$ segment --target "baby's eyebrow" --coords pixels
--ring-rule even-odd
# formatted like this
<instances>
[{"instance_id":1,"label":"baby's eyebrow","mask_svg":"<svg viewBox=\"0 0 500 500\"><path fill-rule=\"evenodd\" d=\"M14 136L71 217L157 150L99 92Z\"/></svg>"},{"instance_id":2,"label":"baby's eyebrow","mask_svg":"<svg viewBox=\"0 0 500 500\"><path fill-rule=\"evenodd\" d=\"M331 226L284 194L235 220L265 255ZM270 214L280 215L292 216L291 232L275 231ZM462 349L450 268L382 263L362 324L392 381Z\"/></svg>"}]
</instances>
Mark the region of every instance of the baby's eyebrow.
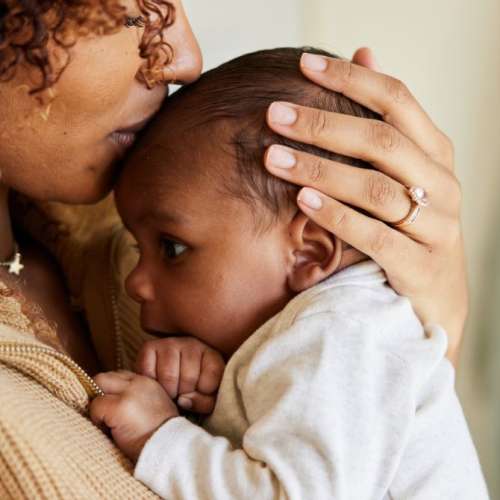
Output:
<instances>
[{"instance_id":1,"label":"baby's eyebrow","mask_svg":"<svg viewBox=\"0 0 500 500\"><path fill-rule=\"evenodd\" d=\"M156 221L160 220L163 222L174 224L182 224L186 223L187 219L183 214L174 211L170 211L160 208L148 212L148 213L139 219L140 223L147 221Z\"/></svg>"}]
</instances>

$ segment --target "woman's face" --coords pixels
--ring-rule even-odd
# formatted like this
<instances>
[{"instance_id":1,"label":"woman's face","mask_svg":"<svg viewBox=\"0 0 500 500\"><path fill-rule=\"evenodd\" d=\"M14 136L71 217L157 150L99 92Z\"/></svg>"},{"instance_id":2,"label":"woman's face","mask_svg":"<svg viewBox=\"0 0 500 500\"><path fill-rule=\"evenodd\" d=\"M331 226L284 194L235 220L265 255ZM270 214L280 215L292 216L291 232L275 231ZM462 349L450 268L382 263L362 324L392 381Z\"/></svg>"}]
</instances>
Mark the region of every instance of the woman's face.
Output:
<instances>
[{"instance_id":1,"label":"woman's face","mask_svg":"<svg viewBox=\"0 0 500 500\"><path fill-rule=\"evenodd\" d=\"M116 34L95 37L81 38L71 50L71 61L53 88L56 97L50 105L40 105L28 92L35 70L20 67L14 80L0 84L0 182L35 199L58 201L69 203L92 203L108 193L114 178L112 167L134 140L135 134L158 109L168 93L168 87L159 85L150 90L135 78L144 61L139 56L138 48L143 34L143 28L125 27ZM182 7L181 1L173 0L176 10L176 20L166 33L166 38L175 53L171 68L177 82L188 83L198 78L202 63L201 54ZM135 17L141 14L135 0L123 0L128 15Z\"/></svg>"}]
</instances>

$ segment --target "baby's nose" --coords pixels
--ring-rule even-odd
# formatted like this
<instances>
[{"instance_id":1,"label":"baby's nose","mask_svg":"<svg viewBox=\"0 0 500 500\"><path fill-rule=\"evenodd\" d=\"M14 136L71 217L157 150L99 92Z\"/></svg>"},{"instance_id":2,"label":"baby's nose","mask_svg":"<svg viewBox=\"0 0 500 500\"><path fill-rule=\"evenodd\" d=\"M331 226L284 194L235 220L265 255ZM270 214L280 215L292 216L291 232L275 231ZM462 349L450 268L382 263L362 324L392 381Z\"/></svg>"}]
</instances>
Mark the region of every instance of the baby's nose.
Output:
<instances>
[{"instance_id":1,"label":"baby's nose","mask_svg":"<svg viewBox=\"0 0 500 500\"><path fill-rule=\"evenodd\" d=\"M141 267L139 265L130 273L125 282L125 288L127 293L132 299L140 304L154 301L155 297L153 284Z\"/></svg>"}]
</instances>

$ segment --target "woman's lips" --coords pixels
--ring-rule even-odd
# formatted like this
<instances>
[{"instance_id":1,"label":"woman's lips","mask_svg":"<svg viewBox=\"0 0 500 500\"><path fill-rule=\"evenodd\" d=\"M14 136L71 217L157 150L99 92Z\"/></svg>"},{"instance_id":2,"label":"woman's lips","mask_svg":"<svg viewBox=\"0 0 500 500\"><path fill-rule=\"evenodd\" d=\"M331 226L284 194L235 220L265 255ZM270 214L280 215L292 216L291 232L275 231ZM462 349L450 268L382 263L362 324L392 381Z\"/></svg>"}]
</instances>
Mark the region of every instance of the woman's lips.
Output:
<instances>
[{"instance_id":1,"label":"woman's lips","mask_svg":"<svg viewBox=\"0 0 500 500\"><path fill-rule=\"evenodd\" d=\"M136 139L138 133L147 123L151 119L151 115L149 117L134 124L130 126L127 126L113 132L109 136L110 140L122 148L126 149L133 145Z\"/></svg>"}]
</instances>

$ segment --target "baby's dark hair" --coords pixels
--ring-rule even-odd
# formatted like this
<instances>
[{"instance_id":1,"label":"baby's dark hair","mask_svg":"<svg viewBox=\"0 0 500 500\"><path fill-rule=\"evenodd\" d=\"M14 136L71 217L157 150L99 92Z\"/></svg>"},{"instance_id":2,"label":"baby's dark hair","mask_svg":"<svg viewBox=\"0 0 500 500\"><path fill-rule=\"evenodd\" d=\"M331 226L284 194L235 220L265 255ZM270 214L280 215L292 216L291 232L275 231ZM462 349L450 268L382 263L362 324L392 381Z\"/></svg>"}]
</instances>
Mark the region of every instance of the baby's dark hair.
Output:
<instances>
[{"instance_id":1,"label":"baby's dark hair","mask_svg":"<svg viewBox=\"0 0 500 500\"><path fill-rule=\"evenodd\" d=\"M168 100L165 111L191 109L196 119L192 127L208 127L215 122L227 122L230 133L228 150L235 156L236 177L224 182L224 189L229 194L252 204L261 203L275 216L279 216L285 208L296 207L297 186L272 176L263 166L264 151L272 144L284 145L325 158L364 168L371 168L366 162L323 150L313 146L296 142L275 134L266 124L265 116L270 104L276 101L287 101L300 105L361 117L380 119L375 113L339 93L327 90L306 79L300 71L300 59L304 52L319 54L335 58L339 56L314 48L305 47L301 48L280 48L255 52L241 56L203 74L198 81L181 89Z\"/></svg>"}]
</instances>

